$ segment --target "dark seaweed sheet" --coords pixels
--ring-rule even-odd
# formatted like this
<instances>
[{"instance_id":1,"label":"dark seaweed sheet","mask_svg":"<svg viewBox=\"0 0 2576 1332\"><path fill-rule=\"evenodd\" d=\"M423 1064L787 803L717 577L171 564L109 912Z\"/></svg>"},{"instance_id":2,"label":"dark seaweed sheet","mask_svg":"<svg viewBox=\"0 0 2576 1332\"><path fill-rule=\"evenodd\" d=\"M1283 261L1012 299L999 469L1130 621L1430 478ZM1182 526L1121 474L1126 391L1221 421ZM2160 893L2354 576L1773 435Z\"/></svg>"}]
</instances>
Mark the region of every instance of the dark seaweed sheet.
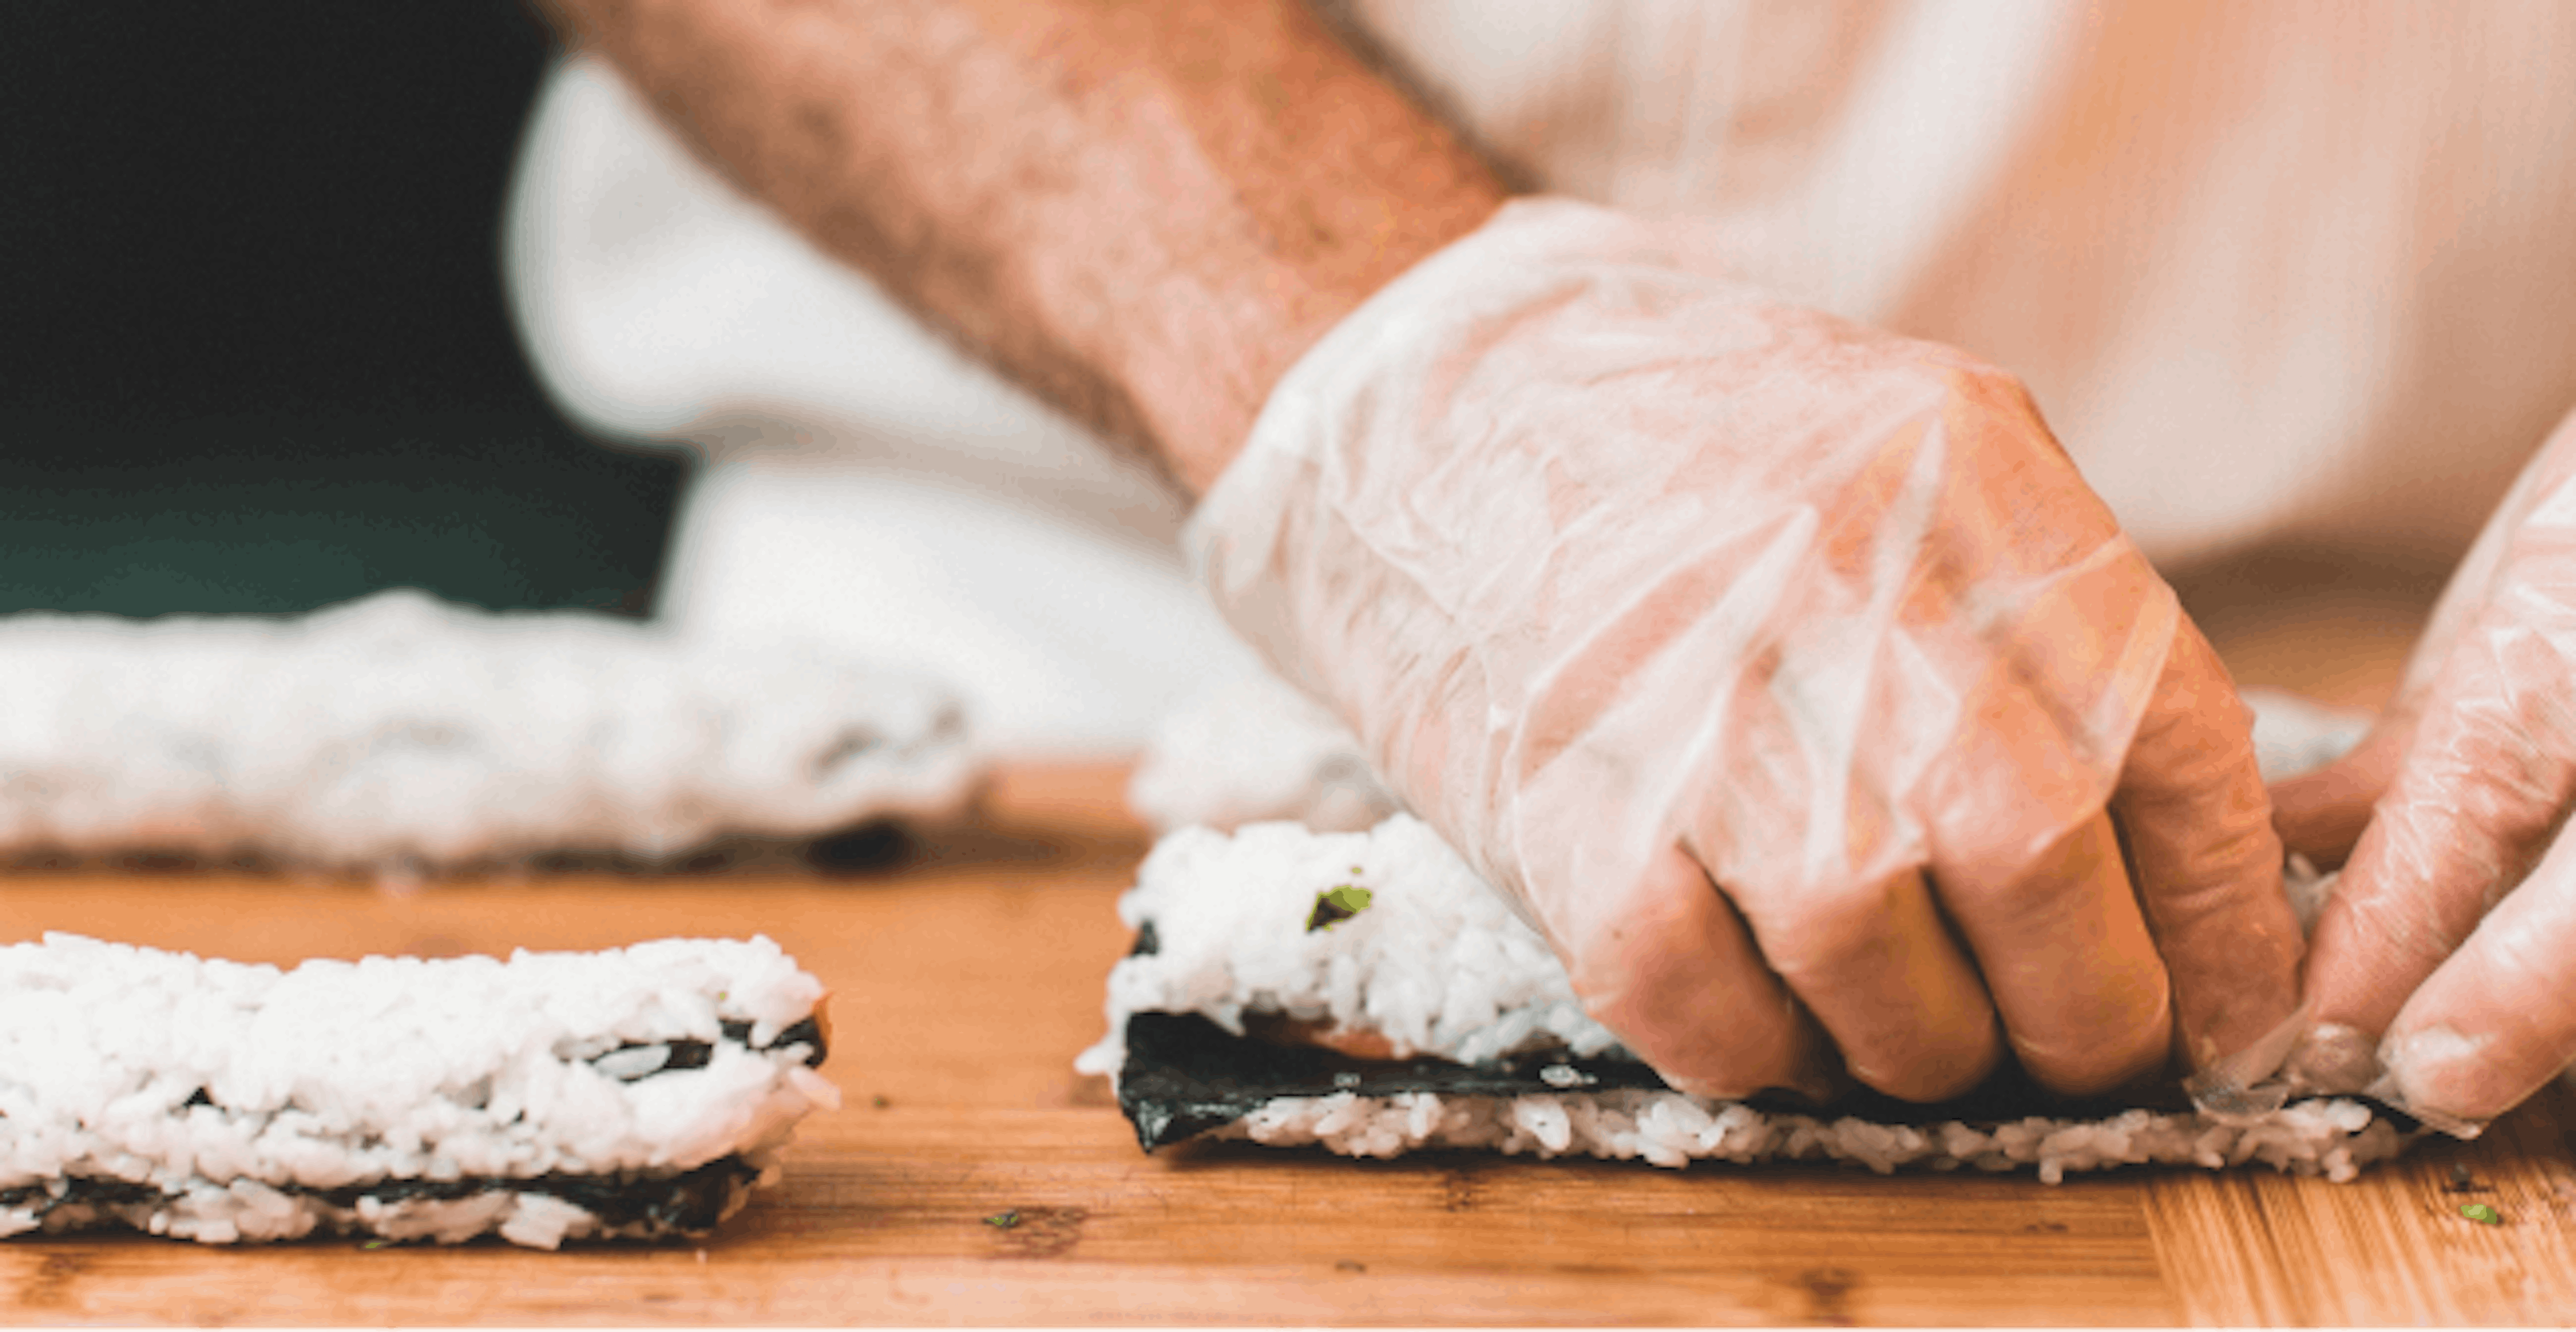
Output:
<instances>
[{"instance_id":1,"label":"dark seaweed sheet","mask_svg":"<svg viewBox=\"0 0 2576 1332\"><path fill-rule=\"evenodd\" d=\"M1127 1051L1119 1082L1119 1101L1147 1152L1229 1124L1274 1099L1350 1093L1372 1097L1427 1092L1450 1096L1492 1096L1671 1089L1649 1066L1616 1055L1582 1058L1556 1050L1467 1065L1431 1056L1392 1061L1356 1059L1321 1047L1275 1043L1226 1031L1204 1015L1145 1012L1130 1015L1125 1032ZM2177 1086L2166 1085L2143 1097L2072 1100L2042 1090L2016 1065L2009 1065L1965 1097L1929 1104L1908 1102L1856 1087L1823 1108L1787 1092L1754 1096L1747 1103L1766 1112L1856 1118L1879 1123L1923 1125L1942 1122L1995 1123L2036 1115L2070 1119L2106 1118L2136 1107L2187 1112L2192 1106ZM1578 1086L1556 1086L1541 1075L1550 1067L1570 1068L1582 1077Z\"/></svg>"},{"instance_id":2,"label":"dark seaweed sheet","mask_svg":"<svg viewBox=\"0 0 2576 1332\"><path fill-rule=\"evenodd\" d=\"M608 1055L657 1044L668 1046L666 1061L648 1072L620 1079L631 1082L665 1073L707 1067L713 1060L713 1044L699 1040L682 1038L663 1042L630 1043L592 1059L594 1063ZM783 1030L768 1046L751 1047L762 1053L799 1044L811 1047L805 1065L819 1068L829 1055L817 1018L810 1016ZM724 1040L749 1047L754 1023L724 1020L720 1025Z\"/></svg>"},{"instance_id":3,"label":"dark seaweed sheet","mask_svg":"<svg viewBox=\"0 0 2576 1332\"><path fill-rule=\"evenodd\" d=\"M1392 1061L1359 1059L1317 1046L1279 1043L1230 1032L1199 1013L1139 1012L1127 1020L1118 1099L1147 1153L1235 1122L1273 1100L1348 1092L1371 1097L1427 1092L1450 1096L1511 1096L1671 1089L1651 1068L1620 1053L1582 1059L1559 1051L1535 1053L1469 1065L1431 1056ZM1856 1085L1823 1107L1791 1092L1765 1093L1746 1100L1761 1111L1919 1126L1952 1121L1985 1126L2035 1116L2072 1120L2103 1120L2136 1108L2179 1113L2194 1109L2177 1082L2168 1081L2106 1097L2070 1099L2040 1087L2008 1054L2004 1066L1967 1095L1938 1103L1911 1103ZM1569 1067L1583 1078L1576 1086L1556 1086L1541 1075L1551 1067ZM1133 954L1151 955L1159 945L1149 921L1140 931ZM2372 1109L2409 1133L2417 1127L2411 1119L2374 1102Z\"/></svg>"},{"instance_id":4,"label":"dark seaweed sheet","mask_svg":"<svg viewBox=\"0 0 2576 1332\"><path fill-rule=\"evenodd\" d=\"M388 1180L333 1189L318 1189L289 1184L275 1187L284 1194L316 1198L336 1208L354 1209L367 1197L389 1205L417 1199L444 1201L472 1197L496 1190L548 1195L584 1208L610 1228L645 1223L651 1236L705 1234L716 1226L728 1201L760 1173L739 1155L730 1155L683 1173L665 1176L552 1174L528 1178L470 1177L454 1180ZM120 1179L76 1176L64 1180L62 1193L41 1182L0 1191L0 1207L16 1208L37 1202L40 1215L59 1207L85 1204L109 1207L157 1204L180 1193Z\"/></svg>"}]
</instances>

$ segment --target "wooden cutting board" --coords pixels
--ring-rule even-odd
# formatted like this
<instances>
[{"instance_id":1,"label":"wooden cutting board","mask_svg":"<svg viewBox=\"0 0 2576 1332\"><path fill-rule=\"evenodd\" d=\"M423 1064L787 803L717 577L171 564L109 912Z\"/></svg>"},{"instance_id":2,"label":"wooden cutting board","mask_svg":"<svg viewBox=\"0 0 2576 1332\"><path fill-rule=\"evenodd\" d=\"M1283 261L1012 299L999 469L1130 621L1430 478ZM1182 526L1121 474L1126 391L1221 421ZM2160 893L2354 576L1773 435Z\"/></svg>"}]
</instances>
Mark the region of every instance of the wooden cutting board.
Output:
<instances>
[{"instance_id":1,"label":"wooden cutting board","mask_svg":"<svg viewBox=\"0 0 2576 1332\"><path fill-rule=\"evenodd\" d=\"M2025 1176L1875 1175L1847 1168L1655 1167L1438 1154L1382 1163L1226 1145L1141 1154L1099 1080L1075 1076L1069 1061L1100 1033L1102 978L1128 941L1113 908L1145 841L1119 810L1116 768L1021 768L1006 774L981 824L926 839L899 867L840 877L779 871L650 878L597 875L437 884L400 894L358 882L156 872L20 875L0 883L0 938L60 929L247 959L606 946L677 933L770 933L835 990L836 1044L828 1067L846 1106L807 1122L782 1183L704 1246L426 1249L326 1241L230 1250L138 1237L0 1242L0 1308L17 1321L245 1323L1774 1323L2562 1322L2576 1317L2576 1105L2554 1092L2472 1145L2438 1144L2347 1187L2270 1175L2130 1172L2046 1187ZM2492 1228L2459 1215L2462 1202L2488 1202L2505 1218Z\"/></svg>"}]
</instances>

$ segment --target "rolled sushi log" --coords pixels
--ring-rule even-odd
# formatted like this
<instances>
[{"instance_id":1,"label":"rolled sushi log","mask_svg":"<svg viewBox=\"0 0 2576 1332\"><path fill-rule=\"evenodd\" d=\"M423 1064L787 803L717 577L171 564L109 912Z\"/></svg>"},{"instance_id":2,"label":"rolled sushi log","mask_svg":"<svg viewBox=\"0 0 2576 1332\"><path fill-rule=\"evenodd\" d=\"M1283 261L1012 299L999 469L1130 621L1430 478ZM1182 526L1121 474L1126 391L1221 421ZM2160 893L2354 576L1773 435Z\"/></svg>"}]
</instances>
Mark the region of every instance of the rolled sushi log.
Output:
<instances>
[{"instance_id":1,"label":"rolled sushi log","mask_svg":"<svg viewBox=\"0 0 2576 1332\"><path fill-rule=\"evenodd\" d=\"M1108 980L1108 1033L1076 1066L1109 1077L1147 1151L1202 1135L1384 1158L1432 1148L1639 1160L1674 1168L1698 1161L1837 1160L1874 1169L2032 1171L2051 1184L2071 1172L2137 1164L2222 1168L2255 1163L2343 1180L2405 1148L2420 1126L2366 1100L2253 1098L2248 1113L2205 1111L2172 1086L2134 1100L2075 1102L2047 1095L2010 1067L1966 1097L1935 1105L1909 1104L1856 1087L1830 1107L1779 1099L1718 1100L1675 1091L1586 1013L1546 942L1425 823L1399 814L1368 832L1324 834L1288 822L1175 832L1158 843L1120 907L1138 942Z\"/></svg>"},{"instance_id":2,"label":"rolled sushi log","mask_svg":"<svg viewBox=\"0 0 2576 1332\"><path fill-rule=\"evenodd\" d=\"M650 1239L709 1232L777 1176L777 1157L806 1113L839 1104L836 1088L813 1070L826 1057L822 986L769 940L662 940L599 953L516 953L510 958L314 960L286 971L49 933L42 942L0 947L0 1236L118 1226L207 1243L288 1240L319 1233L455 1243L488 1233L541 1249L582 1238Z\"/></svg>"}]
</instances>

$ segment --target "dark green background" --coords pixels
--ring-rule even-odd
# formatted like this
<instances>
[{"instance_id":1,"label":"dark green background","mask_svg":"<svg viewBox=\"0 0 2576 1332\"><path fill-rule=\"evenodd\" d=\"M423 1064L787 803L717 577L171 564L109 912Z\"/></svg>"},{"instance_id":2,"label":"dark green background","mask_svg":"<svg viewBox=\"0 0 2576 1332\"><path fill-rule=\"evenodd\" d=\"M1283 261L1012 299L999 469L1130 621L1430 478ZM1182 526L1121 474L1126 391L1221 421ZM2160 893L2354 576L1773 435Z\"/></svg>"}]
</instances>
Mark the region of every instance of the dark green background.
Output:
<instances>
[{"instance_id":1,"label":"dark green background","mask_svg":"<svg viewBox=\"0 0 2576 1332\"><path fill-rule=\"evenodd\" d=\"M516 141L550 52L543 27L506 0L439 0L426 4L19 0L0 98L0 612L37 608L124 613L304 610L398 584L493 608L586 606L639 612L648 606L684 468L677 460L585 439L555 415L530 377L506 316L498 278L497 223Z\"/></svg>"}]
</instances>

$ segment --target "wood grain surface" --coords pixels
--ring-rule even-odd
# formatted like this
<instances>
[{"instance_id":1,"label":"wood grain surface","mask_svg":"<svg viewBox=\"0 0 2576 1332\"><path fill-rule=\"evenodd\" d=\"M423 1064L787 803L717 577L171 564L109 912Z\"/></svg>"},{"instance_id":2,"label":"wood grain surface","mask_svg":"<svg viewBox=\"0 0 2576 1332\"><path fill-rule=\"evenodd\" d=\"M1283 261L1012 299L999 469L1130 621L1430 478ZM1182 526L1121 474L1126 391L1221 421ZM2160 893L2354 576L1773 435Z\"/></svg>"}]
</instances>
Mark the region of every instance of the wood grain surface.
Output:
<instances>
[{"instance_id":1,"label":"wood grain surface","mask_svg":"<svg viewBox=\"0 0 2576 1332\"><path fill-rule=\"evenodd\" d=\"M1075 1076L1069 1061L1100 1034L1102 979L1128 942L1112 908L1146 842L1121 810L1117 767L1010 768L974 823L924 836L900 863L857 874L783 870L668 876L564 875L432 884L402 893L355 881L113 869L0 878L0 939L60 929L250 960L608 946L673 934L771 934L834 990L833 1077L847 1105L807 1121L781 1183L704 1245L374 1249L341 1240L227 1250L145 1238L23 1238L0 1243L0 1307L12 1321L305 1324L1010 1323L1783 1323L2028 1324L2565 1322L2576 1318L2576 1104L2556 1088L2473 1144L2435 1143L2348 1186L2268 1174L2133 1171L2045 1186L2026 1176L1877 1175L1841 1167L1661 1169L1443 1154L1374 1163L1229 1145L1140 1154L1101 1081ZM2462 1217L2465 1202L2492 1204L2501 1226Z\"/></svg>"}]
</instances>

